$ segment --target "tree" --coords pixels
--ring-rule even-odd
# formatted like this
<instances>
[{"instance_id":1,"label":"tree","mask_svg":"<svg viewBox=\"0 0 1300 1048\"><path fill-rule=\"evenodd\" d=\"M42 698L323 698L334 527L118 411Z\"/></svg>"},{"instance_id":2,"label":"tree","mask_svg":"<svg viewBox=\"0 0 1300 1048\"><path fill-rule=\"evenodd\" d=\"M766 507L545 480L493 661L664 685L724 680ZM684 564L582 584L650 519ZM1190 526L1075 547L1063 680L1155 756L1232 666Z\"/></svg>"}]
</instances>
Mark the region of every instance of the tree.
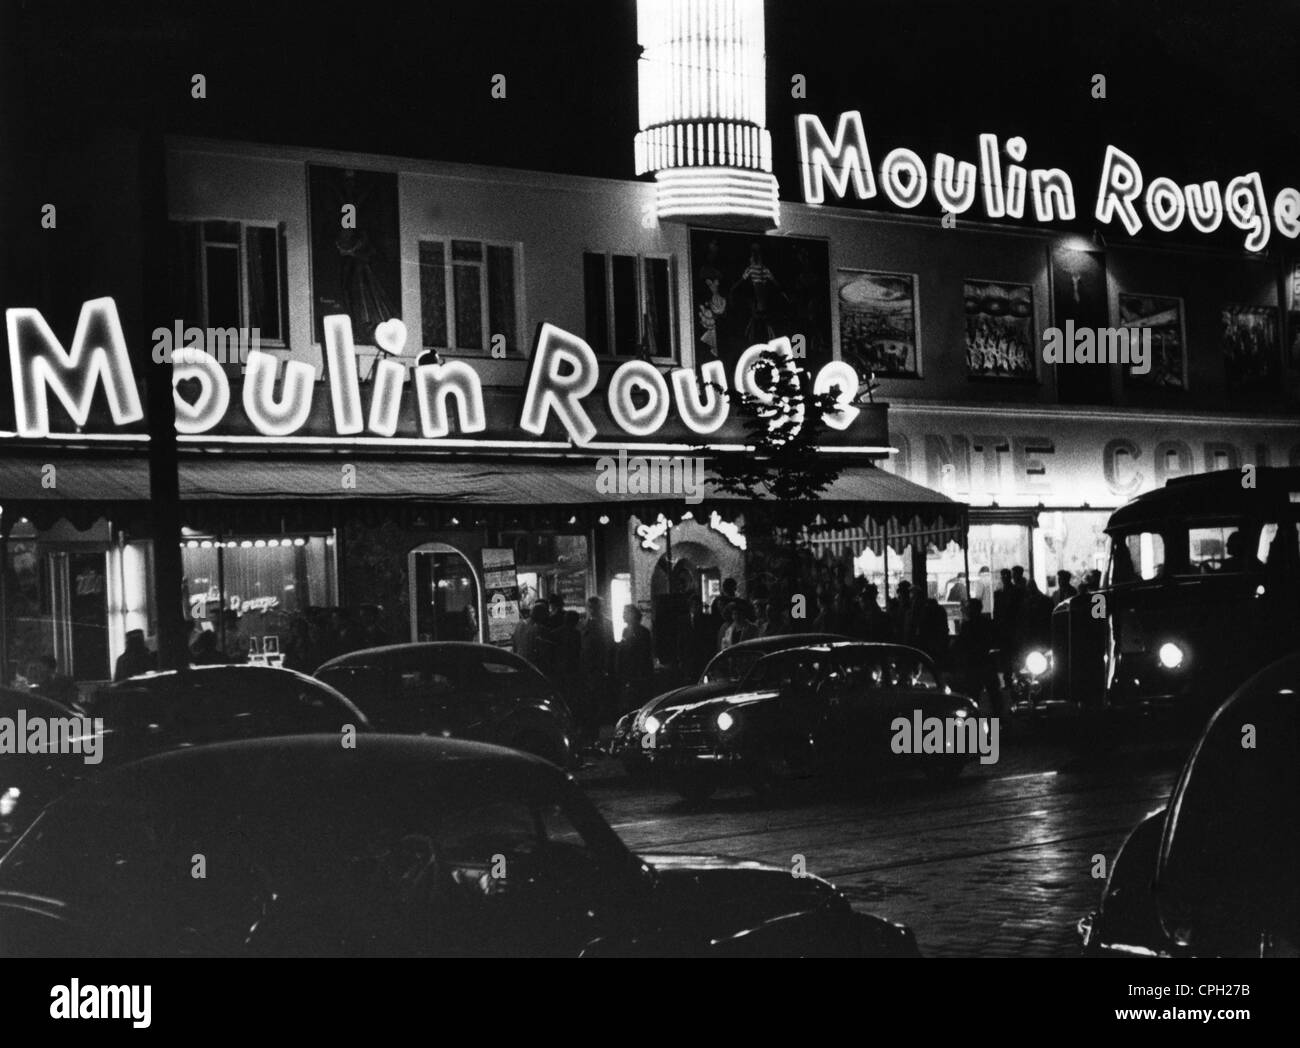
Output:
<instances>
[{"instance_id":1,"label":"tree","mask_svg":"<svg viewBox=\"0 0 1300 1048\"><path fill-rule=\"evenodd\" d=\"M745 529L754 569L770 585L783 576L792 595L800 589L799 539L813 516L808 504L816 503L841 474L842 466L828 457L821 445L828 431L823 415L837 410L842 392L837 386L824 393L813 392L811 376L796 363L780 339L762 353L752 371L759 393L712 386L718 394L728 397L733 411L743 422L747 451L711 453L711 466L717 490L746 498Z\"/></svg>"}]
</instances>

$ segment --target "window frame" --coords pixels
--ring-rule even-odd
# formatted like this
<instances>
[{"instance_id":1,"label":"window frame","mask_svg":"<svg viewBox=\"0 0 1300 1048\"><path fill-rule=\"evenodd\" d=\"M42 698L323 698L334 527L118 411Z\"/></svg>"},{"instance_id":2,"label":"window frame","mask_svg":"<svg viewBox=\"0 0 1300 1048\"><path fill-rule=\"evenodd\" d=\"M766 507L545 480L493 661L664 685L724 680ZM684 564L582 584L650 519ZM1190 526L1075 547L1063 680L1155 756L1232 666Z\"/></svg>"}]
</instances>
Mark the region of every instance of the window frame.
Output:
<instances>
[{"instance_id":1,"label":"window frame","mask_svg":"<svg viewBox=\"0 0 1300 1048\"><path fill-rule=\"evenodd\" d=\"M211 322L209 299L206 224L217 222L231 223L240 227L237 246L239 277L239 322L236 327L250 330L250 293L247 231L252 228L269 229L275 232L276 252L275 284L281 331L281 338L264 337L259 330L258 347L285 350L290 349L289 332L290 322L289 313L287 223L282 221L214 216L170 215L168 222L197 228L198 235L194 247L196 257L191 260L192 272L196 276L200 316L187 325L206 329L217 326ZM231 247L217 242L213 242L218 246Z\"/></svg>"},{"instance_id":2,"label":"window frame","mask_svg":"<svg viewBox=\"0 0 1300 1048\"><path fill-rule=\"evenodd\" d=\"M623 361L643 358L641 353L619 353L616 342L617 320L615 308L614 273L614 258L619 257L635 259L637 313L636 318L637 342L639 346L646 341L647 293L646 262L652 260L665 262L667 274L669 352L648 356L654 362L675 363L679 360L678 303L675 254L668 252L633 252L584 249L584 326L586 313L585 258L589 255L602 257L603 261L605 292L605 353L592 345L598 359L618 360ZM591 331L584 331L584 335L591 344Z\"/></svg>"},{"instance_id":3,"label":"window frame","mask_svg":"<svg viewBox=\"0 0 1300 1048\"><path fill-rule=\"evenodd\" d=\"M492 358L491 344L493 333L490 318L490 302L488 248L506 248L512 251L513 301L516 346L507 344L505 359L520 359L525 355L522 343L523 319L523 242L488 238L474 235L440 234L416 236L417 262L420 248L425 243L439 243L444 251L443 300L448 346L431 345L424 328L423 279L418 281L416 290L420 306L420 349L446 355ZM458 346L455 289L455 266L459 265L477 265L481 275L479 290L479 314L484 345L479 348ZM458 241L478 243L482 250L482 259L477 263L453 260L452 245Z\"/></svg>"}]
</instances>

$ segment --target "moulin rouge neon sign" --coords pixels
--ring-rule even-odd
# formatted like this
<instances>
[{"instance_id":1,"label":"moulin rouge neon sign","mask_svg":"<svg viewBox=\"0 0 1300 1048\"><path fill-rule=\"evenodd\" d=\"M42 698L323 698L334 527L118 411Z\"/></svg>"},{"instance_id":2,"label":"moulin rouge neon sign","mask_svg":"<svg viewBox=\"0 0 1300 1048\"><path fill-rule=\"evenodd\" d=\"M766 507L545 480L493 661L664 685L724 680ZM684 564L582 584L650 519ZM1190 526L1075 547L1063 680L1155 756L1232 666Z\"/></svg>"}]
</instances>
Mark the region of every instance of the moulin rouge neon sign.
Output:
<instances>
[{"instance_id":1,"label":"moulin rouge neon sign","mask_svg":"<svg viewBox=\"0 0 1300 1048\"><path fill-rule=\"evenodd\" d=\"M79 430L87 426L95 393L101 387L113 424L126 427L145 418L115 301L103 298L84 302L71 346L65 349L37 309L9 308L6 318L17 435L28 439L51 436L50 398L57 400ZM324 319L324 363L336 437L392 437L400 426L405 383L412 384L420 435L429 440L450 436L454 409L459 434L483 433L487 427L482 383L474 367L461 360L408 367L398 360L405 346L406 328L399 319L385 322L366 410L350 318L339 314ZM800 370L788 337L746 349L729 377L721 361L708 361L699 370L678 367L665 376L649 361L629 360L611 374L605 392L610 417L626 436L651 437L667 422L672 407L690 432L702 438L718 431L729 417L730 399L720 391L735 387L762 401L772 396L754 376L763 353L775 353L790 370ZM584 404L600 382L597 355L583 339L546 322L539 327L518 424L528 435L543 437L554 415L575 445L587 445L597 437L597 428ZM247 355L241 407L256 432L267 439L292 437L308 423L317 389L312 365L253 349ZM233 397L229 377L216 358L198 348L183 347L170 351L177 432L184 435L210 434L227 418ZM854 404L860 383L852 366L833 361L819 369L812 387L820 395L838 387L837 408L822 415L830 428L846 431L861 411ZM197 395L188 399L177 389L184 383L197 383Z\"/></svg>"},{"instance_id":2,"label":"moulin rouge neon sign","mask_svg":"<svg viewBox=\"0 0 1300 1048\"><path fill-rule=\"evenodd\" d=\"M929 193L943 212L956 216L971 210L979 194L985 217L1022 219L1031 200L1036 221L1073 220L1076 216L1074 188L1069 174L1058 168L1028 168L1022 165L1029 149L1024 138L1012 137L1002 144L994 134L979 135L979 165L937 152L929 169L916 151L895 147L882 159L877 182L860 111L841 113L833 136L815 115L801 114L796 121L804 200L812 205L825 203L828 188L836 198L874 199L880 191L895 205L908 210L919 206ZM1199 233L1213 233L1226 221L1246 233L1243 244L1249 251L1263 251L1274 229L1291 240L1300 236L1300 190L1289 186L1278 191L1270 209L1258 171L1232 178L1224 187L1216 181L1180 185L1164 175L1147 181L1138 160L1111 144L1105 152L1093 214L1099 223L1119 221L1131 236L1141 231L1145 222L1162 232L1174 232L1186 222ZM1003 165L1003 152L1012 162Z\"/></svg>"}]
</instances>

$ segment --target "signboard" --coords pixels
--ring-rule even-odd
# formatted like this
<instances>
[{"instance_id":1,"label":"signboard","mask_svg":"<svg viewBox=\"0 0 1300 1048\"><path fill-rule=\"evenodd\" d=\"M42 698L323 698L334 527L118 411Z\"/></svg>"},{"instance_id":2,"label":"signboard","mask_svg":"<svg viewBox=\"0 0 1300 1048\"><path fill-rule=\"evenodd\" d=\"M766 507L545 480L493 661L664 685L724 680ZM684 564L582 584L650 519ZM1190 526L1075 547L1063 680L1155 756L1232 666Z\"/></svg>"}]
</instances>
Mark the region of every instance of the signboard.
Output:
<instances>
[{"instance_id":1,"label":"signboard","mask_svg":"<svg viewBox=\"0 0 1300 1048\"><path fill-rule=\"evenodd\" d=\"M791 309L818 302L817 316L801 318L796 335L765 338L773 325L746 323L757 339L730 362L711 358L698 369L679 367L665 373L648 360L632 359L605 373L587 341L548 322L539 325L523 389L486 385L472 360L414 364L402 321L395 317L374 328L379 360L362 378L357 341L363 336L348 313L324 316L324 382L318 384L311 364L252 348L244 376L231 376L212 355L189 347L155 350L154 365L171 365L177 430L181 444L402 446L558 450L580 447L605 451L646 445L657 451L697 449L702 445L736 448L745 445L746 423L720 390L740 390L757 397L766 396L755 370L767 353L783 358L790 370L808 370L816 391L839 390L836 409L826 412L826 445L850 452L879 455L887 446L885 408L856 402L860 381L853 368L833 360L814 366L815 349L829 347L829 291L824 282L825 243L811 241L821 249L821 259L810 272L789 270ZM113 299L86 301L68 346L34 308L7 309L9 391L0 375L0 437L147 439L143 399ZM751 267L747 287L768 289L767 278ZM777 256L800 246L792 243L771 247Z\"/></svg>"},{"instance_id":2,"label":"signboard","mask_svg":"<svg viewBox=\"0 0 1300 1048\"><path fill-rule=\"evenodd\" d=\"M484 548L482 552L482 559L489 643L509 647L520 620L520 593L512 549L500 549Z\"/></svg>"},{"instance_id":3,"label":"signboard","mask_svg":"<svg viewBox=\"0 0 1300 1048\"><path fill-rule=\"evenodd\" d=\"M1130 413L1071 417L1065 412L999 407L996 411L962 407L924 408L895 403L891 409L891 439L900 452L885 462L885 469L973 506L1072 508L1116 508L1140 493L1158 488L1174 477L1220 469L1240 469L1243 465L1300 466L1300 437L1294 424L1259 422L1206 423Z\"/></svg>"},{"instance_id":4,"label":"signboard","mask_svg":"<svg viewBox=\"0 0 1300 1048\"><path fill-rule=\"evenodd\" d=\"M797 117L797 142L804 200L810 204L825 204L828 196L869 200L881 193L895 206L911 210L930 198L932 208L948 218L972 211L978 195L985 219L1035 219L1039 224L1076 219L1076 194L1071 174L1061 169L1026 166L1029 144L1020 135L1001 140L996 134L980 134L974 161L937 152L929 165L916 151L900 146L887 152L876 168L860 111L841 113L833 133L812 113ZM1181 185L1163 174L1151 178L1135 157L1110 144L1100 164L1093 215L1100 224L1119 223L1131 237L1148 225L1166 234L1186 225L1200 233L1212 233L1226 222L1244 232L1244 248L1259 253L1269 244L1273 231L1293 241L1300 235L1300 189L1284 186L1269 198L1259 172L1244 173L1221 184L1218 180Z\"/></svg>"}]
</instances>

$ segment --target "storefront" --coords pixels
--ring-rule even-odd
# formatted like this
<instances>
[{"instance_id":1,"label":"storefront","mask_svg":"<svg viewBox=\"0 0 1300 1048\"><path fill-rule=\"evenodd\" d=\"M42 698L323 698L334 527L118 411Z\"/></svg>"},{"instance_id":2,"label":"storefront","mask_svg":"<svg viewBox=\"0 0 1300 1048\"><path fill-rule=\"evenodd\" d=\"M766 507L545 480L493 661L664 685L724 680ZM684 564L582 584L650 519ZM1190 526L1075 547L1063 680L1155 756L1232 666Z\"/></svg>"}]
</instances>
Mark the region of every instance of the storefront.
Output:
<instances>
[{"instance_id":1,"label":"storefront","mask_svg":"<svg viewBox=\"0 0 1300 1048\"><path fill-rule=\"evenodd\" d=\"M1077 583L1087 570L1104 570L1108 551L1104 529L1112 511L1134 497L1180 475L1255 465L1292 465L1300 463L1300 439L1295 422L1277 418L1188 418L1153 412L1056 409L1001 408L995 413L970 405L923 405L895 402L891 407L891 439L900 452L886 468L971 505L969 551L973 596L982 596L997 583L1000 570L1022 565L1046 593L1055 587L1055 572L1068 571Z\"/></svg>"}]
</instances>

